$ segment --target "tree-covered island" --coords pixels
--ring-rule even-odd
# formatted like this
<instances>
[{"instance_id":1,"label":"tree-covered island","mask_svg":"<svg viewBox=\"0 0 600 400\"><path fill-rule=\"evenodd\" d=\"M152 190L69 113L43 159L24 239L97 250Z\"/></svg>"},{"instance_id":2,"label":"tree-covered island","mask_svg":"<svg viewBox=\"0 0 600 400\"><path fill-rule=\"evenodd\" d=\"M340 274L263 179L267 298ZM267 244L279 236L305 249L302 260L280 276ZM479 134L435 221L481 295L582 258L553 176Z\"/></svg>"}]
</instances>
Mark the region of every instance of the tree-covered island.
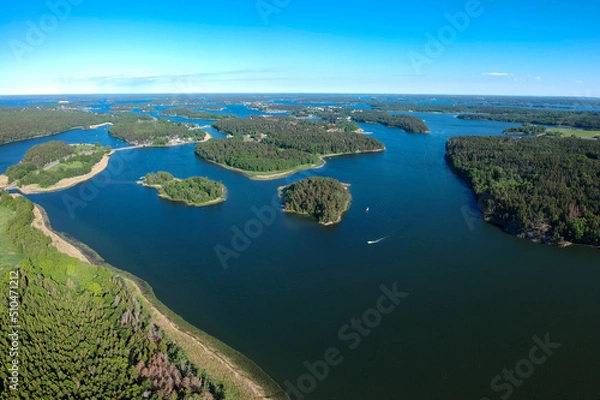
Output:
<instances>
[{"instance_id":1,"label":"tree-covered island","mask_svg":"<svg viewBox=\"0 0 600 400\"><path fill-rule=\"evenodd\" d=\"M453 171L468 183L478 199L484 218L488 221L501 226L508 232L535 241L560 245L572 243L600 246L600 141L575 138L538 137L532 138L484 137L454 137L447 142L446 160Z\"/></svg>"},{"instance_id":2,"label":"tree-covered island","mask_svg":"<svg viewBox=\"0 0 600 400\"><path fill-rule=\"evenodd\" d=\"M381 124L390 128L398 128L403 130L408 133L421 133L425 134L430 133L430 129L423 120L414 116L405 114L391 114L385 111L350 108L345 108L338 106L327 106L323 107L292 105L287 104L283 105L277 105L281 112L287 112L301 118L319 118L329 122L340 123L347 121ZM269 106L262 104L255 105L256 109L267 112Z\"/></svg>"},{"instance_id":3,"label":"tree-covered island","mask_svg":"<svg viewBox=\"0 0 600 400\"><path fill-rule=\"evenodd\" d=\"M141 115L129 113L120 115L116 118L114 124L109 130L109 134L136 146L153 147L151 146L160 147L177 145L198 142L206 140L211 137L206 132L196 125L169 121L165 119L155 119L147 115Z\"/></svg>"},{"instance_id":4,"label":"tree-covered island","mask_svg":"<svg viewBox=\"0 0 600 400\"><path fill-rule=\"evenodd\" d=\"M155 174L151 173L147 174L139 183L145 186L157 189L160 197L173 201L186 203L186 205L200 207L220 203L226 200L227 194L226 187L220 182L213 181L204 177L191 177L183 180L175 178L173 175L167 172L160 171Z\"/></svg>"},{"instance_id":5,"label":"tree-covered island","mask_svg":"<svg viewBox=\"0 0 600 400\"><path fill-rule=\"evenodd\" d=\"M319 223L326 226L341 222L343 214L349 209L351 201L351 195L348 189L348 185L331 178L317 177L310 177L279 189L284 202L284 211L294 213L309 215L317 219Z\"/></svg>"},{"instance_id":6,"label":"tree-covered island","mask_svg":"<svg viewBox=\"0 0 600 400\"><path fill-rule=\"evenodd\" d=\"M170 116L178 116L183 117L188 119L203 120L217 120L237 118L237 116L230 114L213 113L209 112L196 110L189 107L174 107L172 108L166 109L161 112L161 115Z\"/></svg>"},{"instance_id":7,"label":"tree-covered island","mask_svg":"<svg viewBox=\"0 0 600 400\"><path fill-rule=\"evenodd\" d=\"M109 123L113 121L113 116L105 114L98 114L61 107L0 107L0 145L33 138L53 135L77 128L85 129L89 129L105 123Z\"/></svg>"},{"instance_id":8,"label":"tree-covered island","mask_svg":"<svg viewBox=\"0 0 600 400\"><path fill-rule=\"evenodd\" d=\"M51 141L33 147L27 151L20 163L8 168L6 174L9 184L13 185L24 193L31 193L55 191L67 188L91 178L106 168L109 158L112 153L110 147L104 147L98 144L93 145L87 144L69 145L63 141Z\"/></svg>"},{"instance_id":9,"label":"tree-covered island","mask_svg":"<svg viewBox=\"0 0 600 400\"><path fill-rule=\"evenodd\" d=\"M311 121L282 117L272 117L253 116L243 119L230 119L214 122L213 127L229 135L229 139L211 141L199 144L196 148L196 154L206 160L245 174L256 179L273 179L282 177L301 170L313 168L324 164L324 158L338 155L380 152L385 150L383 143L359 133L347 131L347 125L321 121Z\"/></svg>"}]
</instances>

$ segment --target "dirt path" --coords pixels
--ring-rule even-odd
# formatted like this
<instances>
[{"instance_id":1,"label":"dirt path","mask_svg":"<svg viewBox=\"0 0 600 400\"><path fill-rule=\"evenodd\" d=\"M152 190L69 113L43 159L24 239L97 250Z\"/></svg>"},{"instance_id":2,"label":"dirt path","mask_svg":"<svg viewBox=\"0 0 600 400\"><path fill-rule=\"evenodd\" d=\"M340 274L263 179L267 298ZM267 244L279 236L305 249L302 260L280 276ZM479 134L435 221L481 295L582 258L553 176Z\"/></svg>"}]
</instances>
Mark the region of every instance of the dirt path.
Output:
<instances>
[{"instance_id":1,"label":"dirt path","mask_svg":"<svg viewBox=\"0 0 600 400\"><path fill-rule=\"evenodd\" d=\"M166 332L172 340L185 349L191 362L203 367L213 377L229 382L238 388L247 400L256 400L268 398L263 388L250 379L243 370L238 367L230 360L209 344L203 342L196 337L184 331L156 308L143 294L139 286L133 280L123 277L138 296L144 299L146 304L149 308L154 322ZM54 246L61 252L87 263L91 263L81 251L47 228L43 221L42 213L37 205L34 205L34 219L31 225L50 237Z\"/></svg>"},{"instance_id":2,"label":"dirt path","mask_svg":"<svg viewBox=\"0 0 600 400\"><path fill-rule=\"evenodd\" d=\"M56 183L56 184L46 188L43 188L36 184L32 185L28 185L18 188L21 193L28 194L47 193L66 189L88 180L99 174L107 168L110 158L114 151L113 151L103 157L100 162L94 165L90 173L76 177L63 179Z\"/></svg>"}]
</instances>

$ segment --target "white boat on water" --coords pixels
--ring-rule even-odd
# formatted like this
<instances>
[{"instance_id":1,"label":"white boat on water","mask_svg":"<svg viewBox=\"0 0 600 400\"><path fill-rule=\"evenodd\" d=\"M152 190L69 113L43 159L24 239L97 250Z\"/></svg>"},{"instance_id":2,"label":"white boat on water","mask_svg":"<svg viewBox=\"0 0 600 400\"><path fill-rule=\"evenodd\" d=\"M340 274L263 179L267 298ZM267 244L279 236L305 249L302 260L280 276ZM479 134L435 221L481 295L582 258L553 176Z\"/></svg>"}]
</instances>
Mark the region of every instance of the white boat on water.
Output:
<instances>
[{"instance_id":1,"label":"white boat on water","mask_svg":"<svg viewBox=\"0 0 600 400\"><path fill-rule=\"evenodd\" d=\"M384 240L388 238L387 235L386 237L380 238L381 239L367 241L367 243L368 245L377 244Z\"/></svg>"}]
</instances>

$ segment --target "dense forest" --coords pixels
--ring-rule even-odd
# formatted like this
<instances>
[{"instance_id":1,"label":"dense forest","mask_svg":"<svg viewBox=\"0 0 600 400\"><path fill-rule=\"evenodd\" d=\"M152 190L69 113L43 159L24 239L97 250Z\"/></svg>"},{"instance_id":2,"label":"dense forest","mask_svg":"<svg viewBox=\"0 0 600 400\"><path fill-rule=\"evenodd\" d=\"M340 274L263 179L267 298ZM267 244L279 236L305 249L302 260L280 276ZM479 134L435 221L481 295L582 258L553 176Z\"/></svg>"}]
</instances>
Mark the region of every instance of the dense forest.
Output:
<instances>
[{"instance_id":1,"label":"dense forest","mask_svg":"<svg viewBox=\"0 0 600 400\"><path fill-rule=\"evenodd\" d=\"M113 136L134 145L159 146L165 146L171 143L198 141L203 140L206 136L206 132L196 127L177 122L173 122L163 119L154 119L149 116L133 114L123 114L118 117L113 126L109 129L109 133Z\"/></svg>"},{"instance_id":2,"label":"dense forest","mask_svg":"<svg viewBox=\"0 0 600 400\"><path fill-rule=\"evenodd\" d=\"M448 140L446 158L451 168L471 186L479 201L486 219L505 228L508 232L527 238L555 244L566 242L595 245L600 245L600 141L573 138L556 138L548 137L526 138L486 137L456 137Z\"/></svg>"},{"instance_id":3,"label":"dense forest","mask_svg":"<svg viewBox=\"0 0 600 400\"><path fill-rule=\"evenodd\" d=\"M546 133L546 127L542 126L525 124L519 127L508 128L503 131L504 134L519 135L538 135Z\"/></svg>"},{"instance_id":4,"label":"dense forest","mask_svg":"<svg viewBox=\"0 0 600 400\"><path fill-rule=\"evenodd\" d=\"M238 117L231 114L226 114L212 113L203 111L195 110L191 108L187 107L174 107L172 108L166 109L161 112L162 115L171 116L179 116L190 119L201 120L211 120L234 119Z\"/></svg>"},{"instance_id":5,"label":"dense forest","mask_svg":"<svg viewBox=\"0 0 600 400\"><path fill-rule=\"evenodd\" d=\"M195 151L198 156L209 161L245 171L261 173L276 172L291 170L300 166L317 164L320 160L320 157L305 152L291 149L280 149L273 145L252 141L246 141L235 139L213 140L198 144Z\"/></svg>"},{"instance_id":6,"label":"dense forest","mask_svg":"<svg viewBox=\"0 0 600 400\"><path fill-rule=\"evenodd\" d=\"M351 125L319 121L309 121L286 117L270 117L253 116L243 119L228 119L215 122L212 126L234 137L226 140L216 140L198 145L196 151L197 155L208 160L246 171L255 172L279 172L293 169L305 165L311 165L320 162L320 156L377 151L383 151L386 147L377 140L349 130Z\"/></svg>"},{"instance_id":7,"label":"dense forest","mask_svg":"<svg viewBox=\"0 0 600 400\"><path fill-rule=\"evenodd\" d=\"M216 203L218 201L224 201L226 197L226 187L220 182L216 182L204 177L191 177L184 180L180 180L173 177L173 175L167 172L159 171L157 174L151 173L146 175L142 182L144 185L153 187L159 190L159 194L163 197L173 201L179 201L194 206L199 206Z\"/></svg>"},{"instance_id":8,"label":"dense forest","mask_svg":"<svg viewBox=\"0 0 600 400\"><path fill-rule=\"evenodd\" d=\"M49 187L64 179L88 174L94 165L101 161L103 157L111 151L110 147L104 147L98 144L94 145L79 145L71 146L63 141L51 141L33 147L27 151L24 158L20 163L8 168L6 172L10 183L17 181L18 186L37 184L41 187Z\"/></svg>"},{"instance_id":9,"label":"dense forest","mask_svg":"<svg viewBox=\"0 0 600 400\"><path fill-rule=\"evenodd\" d=\"M321 224L328 225L341 221L342 216L349 208L351 200L351 196L347 186L336 180L331 178L317 177L310 177L292 184L282 189L284 205L286 211L310 215L317 219Z\"/></svg>"},{"instance_id":10,"label":"dense forest","mask_svg":"<svg viewBox=\"0 0 600 400\"><path fill-rule=\"evenodd\" d=\"M14 254L11 263L0 263L1 282L4 287L9 289L9 278L14 288L16 279L9 271L18 271L18 288L13 289L18 293L18 316L12 315L20 326L16 354L8 351L15 345L7 333L0 337L2 365L7 366L18 360L18 393L11 390L8 367L0 369L0 399L152 399L191 399L206 400L231 398L222 384L213 380L187 359L182 349L169 339L161 328L152 322L145 302L136 296L123 279L102 266L92 266L58 252L51 242L50 238L31 226L33 219L33 204L23 197L13 198L6 192L0 192L0 247L3 254ZM4 328L15 324L10 320L7 300L0 303L0 323Z\"/></svg>"},{"instance_id":11,"label":"dense forest","mask_svg":"<svg viewBox=\"0 0 600 400\"><path fill-rule=\"evenodd\" d=\"M59 108L17 107L0 107L0 145L13 142L44 136L48 136L64 132L77 127L86 128L90 126L107 122L111 122L113 118L111 115L105 115Z\"/></svg>"},{"instance_id":12,"label":"dense forest","mask_svg":"<svg viewBox=\"0 0 600 400\"><path fill-rule=\"evenodd\" d=\"M511 109L490 107L485 113L467 114L458 115L458 118L466 120L489 120L505 122L514 122L528 124L562 126L568 126L582 129L595 130L600 129L600 112L585 112L565 111L547 110L525 109Z\"/></svg>"},{"instance_id":13,"label":"dense forest","mask_svg":"<svg viewBox=\"0 0 600 400\"><path fill-rule=\"evenodd\" d=\"M223 132L236 137L248 136L260 139L262 143L274 145L279 148L293 149L319 155L349 153L384 150L384 144L374 139L350 130L353 126L346 121L339 124L317 121L309 121L283 117L259 117L255 116L243 119L218 121L213 126Z\"/></svg>"},{"instance_id":14,"label":"dense forest","mask_svg":"<svg viewBox=\"0 0 600 400\"><path fill-rule=\"evenodd\" d=\"M423 120L413 116L404 114L391 114L385 111L334 107L313 107L285 104L287 105L276 105L277 108L302 118L315 117L333 123L343 123L349 119L357 122L378 123L391 128L398 128L410 133L429 133L430 130ZM258 108L264 111L268 108L263 106Z\"/></svg>"}]
</instances>

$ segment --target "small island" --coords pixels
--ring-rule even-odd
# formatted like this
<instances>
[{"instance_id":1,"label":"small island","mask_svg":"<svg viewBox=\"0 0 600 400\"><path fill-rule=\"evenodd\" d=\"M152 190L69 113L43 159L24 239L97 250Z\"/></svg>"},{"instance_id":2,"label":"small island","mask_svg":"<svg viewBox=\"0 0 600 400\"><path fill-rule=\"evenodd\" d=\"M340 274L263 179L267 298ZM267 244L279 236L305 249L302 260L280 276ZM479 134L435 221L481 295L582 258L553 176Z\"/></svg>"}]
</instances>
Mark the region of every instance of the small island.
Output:
<instances>
[{"instance_id":1,"label":"small island","mask_svg":"<svg viewBox=\"0 0 600 400\"><path fill-rule=\"evenodd\" d=\"M318 177L310 177L287 186L279 188L280 194L283 198L284 207L284 211L298 214L309 215L317 219L319 223L326 226L336 224L341 222L343 214L349 209L351 201L351 195L348 189L349 185L340 182L332 178Z\"/></svg>"},{"instance_id":2,"label":"small island","mask_svg":"<svg viewBox=\"0 0 600 400\"><path fill-rule=\"evenodd\" d=\"M155 119L146 115L139 115L131 113L119 115L116 119L113 125L108 131L111 136L115 137L135 146L144 147L162 147L201 142L210 139L210 135L195 124L187 124L176 122L172 122L165 119Z\"/></svg>"},{"instance_id":3,"label":"small island","mask_svg":"<svg viewBox=\"0 0 600 400\"><path fill-rule=\"evenodd\" d=\"M102 172L108 165L109 158L113 153L110 146L104 147L99 144L86 144L70 145L63 141L52 141L37 145L28 150L24 158L20 163L8 168L6 172L6 178L0 179L21 192L27 194L50 192L65 189L87 180Z\"/></svg>"},{"instance_id":4,"label":"small island","mask_svg":"<svg viewBox=\"0 0 600 400\"><path fill-rule=\"evenodd\" d=\"M159 196L168 200L178 202L182 202L189 206L199 207L217 204L225 201L227 196L227 192L226 188L221 182L217 182L204 177L191 177L184 180L178 179L171 174L167 172L160 171L155 174L150 172L138 183L144 186L153 188L158 190Z\"/></svg>"}]
</instances>

